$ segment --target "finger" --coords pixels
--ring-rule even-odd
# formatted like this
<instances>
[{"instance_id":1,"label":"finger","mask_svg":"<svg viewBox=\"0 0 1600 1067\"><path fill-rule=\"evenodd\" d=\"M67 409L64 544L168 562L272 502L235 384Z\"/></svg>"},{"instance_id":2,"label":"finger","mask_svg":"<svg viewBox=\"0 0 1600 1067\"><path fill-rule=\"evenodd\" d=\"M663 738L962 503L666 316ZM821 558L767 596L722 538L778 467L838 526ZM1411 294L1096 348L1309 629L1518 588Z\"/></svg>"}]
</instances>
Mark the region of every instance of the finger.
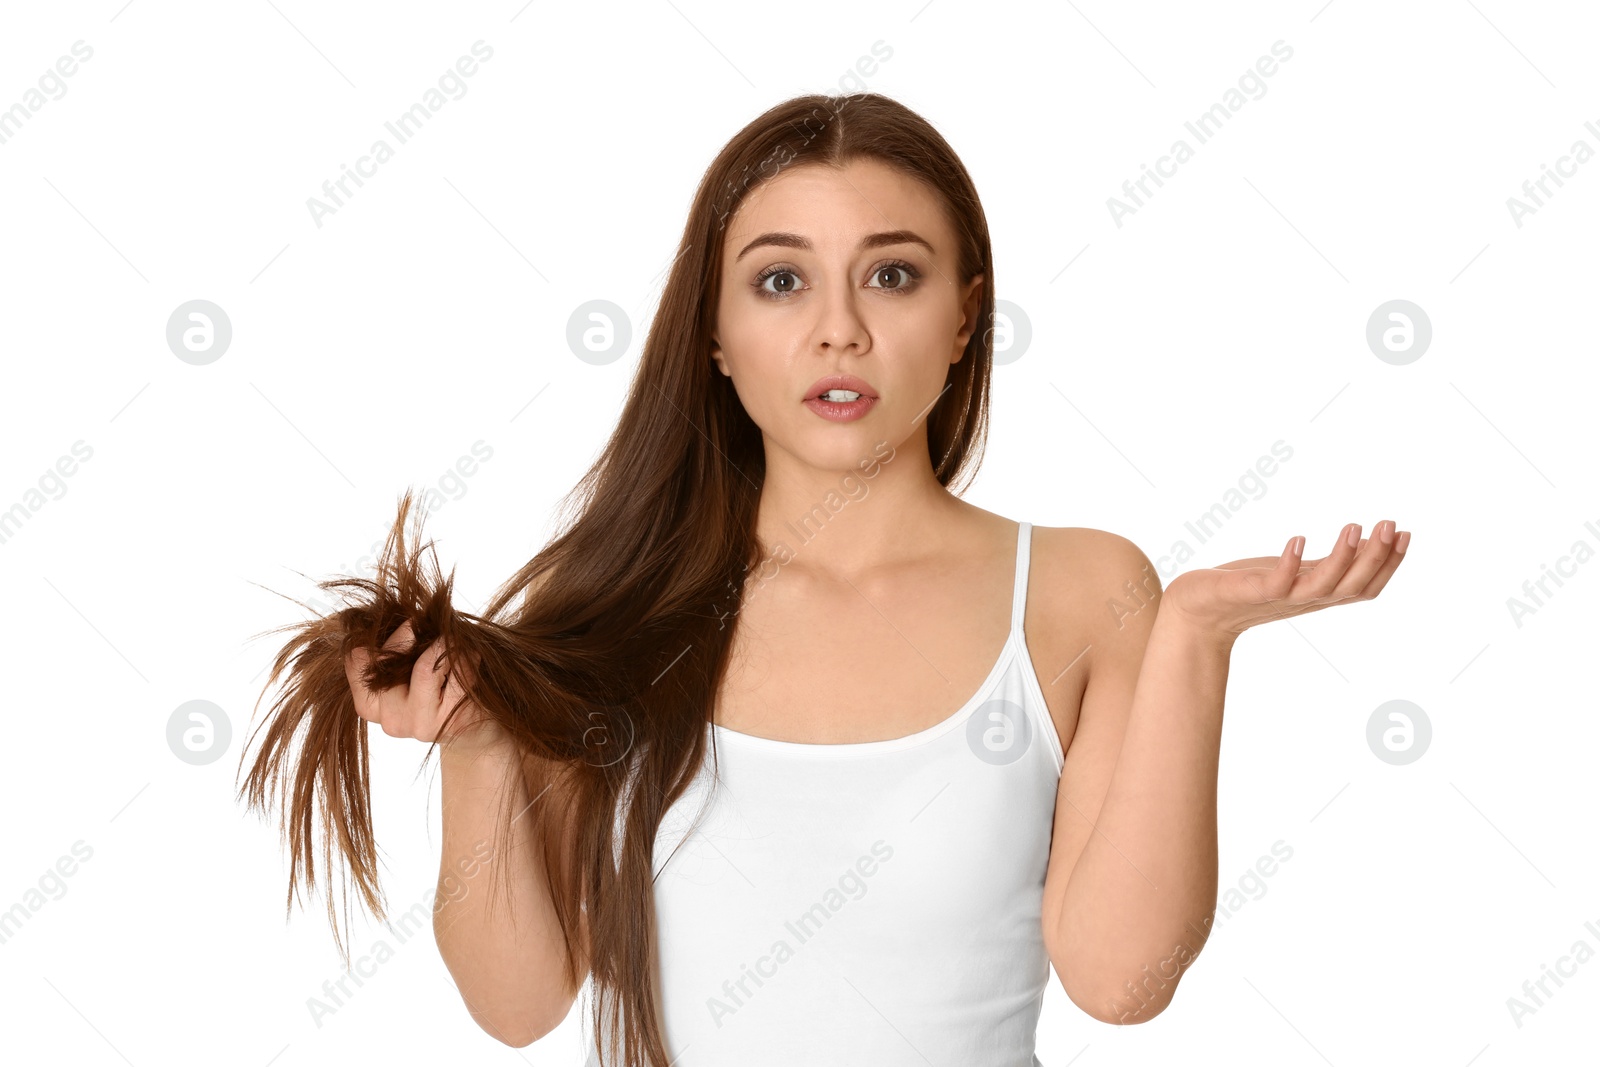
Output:
<instances>
[{"instance_id":1,"label":"finger","mask_svg":"<svg viewBox=\"0 0 1600 1067\"><path fill-rule=\"evenodd\" d=\"M1220 564L1214 569L1225 570L1256 570L1273 568L1279 563L1282 557L1254 557Z\"/></svg>"},{"instance_id":2,"label":"finger","mask_svg":"<svg viewBox=\"0 0 1600 1067\"><path fill-rule=\"evenodd\" d=\"M1280 600L1286 597L1300 573L1305 539L1299 535L1290 538L1278 560L1277 565L1267 577L1264 584L1266 592L1271 600Z\"/></svg>"},{"instance_id":3,"label":"finger","mask_svg":"<svg viewBox=\"0 0 1600 1067\"><path fill-rule=\"evenodd\" d=\"M385 733L391 736L403 736L403 732L410 718L408 707L410 688L408 684L402 683L377 693L378 721Z\"/></svg>"},{"instance_id":4,"label":"finger","mask_svg":"<svg viewBox=\"0 0 1600 1067\"><path fill-rule=\"evenodd\" d=\"M1397 531L1392 551L1382 566L1358 595L1360 599L1372 599L1378 595L1405 557L1405 553L1409 547L1410 531Z\"/></svg>"},{"instance_id":5,"label":"finger","mask_svg":"<svg viewBox=\"0 0 1600 1067\"><path fill-rule=\"evenodd\" d=\"M371 654L365 649L356 648L345 658L345 672L350 688L356 712L360 718L370 722L379 721L379 712L377 703L374 695L362 679L362 675Z\"/></svg>"},{"instance_id":6,"label":"finger","mask_svg":"<svg viewBox=\"0 0 1600 1067\"><path fill-rule=\"evenodd\" d=\"M441 661L444 649L443 638L438 638L419 654L412 668L410 689L425 699L430 695L436 696L439 689L440 676L444 665Z\"/></svg>"},{"instance_id":7,"label":"finger","mask_svg":"<svg viewBox=\"0 0 1600 1067\"><path fill-rule=\"evenodd\" d=\"M1303 584L1296 592L1299 597L1316 600L1327 598L1334 590L1355 557L1357 550L1356 546L1361 528L1359 524L1349 524L1343 528L1336 544L1327 556L1319 562L1315 570L1302 580Z\"/></svg>"},{"instance_id":8,"label":"finger","mask_svg":"<svg viewBox=\"0 0 1600 1067\"><path fill-rule=\"evenodd\" d=\"M1237 571L1233 582L1248 587L1250 598L1271 607L1272 603L1285 597L1301 570L1300 552L1303 548L1304 540L1297 535L1287 542L1282 554L1275 560L1269 557L1260 558L1260 566L1252 569L1259 570L1276 563L1266 575L1257 575L1247 571Z\"/></svg>"},{"instance_id":9,"label":"finger","mask_svg":"<svg viewBox=\"0 0 1600 1067\"><path fill-rule=\"evenodd\" d=\"M386 650L397 649L408 649L415 642L414 633L409 620L402 622L385 642L382 647Z\"/></svg>"},{"instance_id":10,"label":"finger","mask_svg":"<svg viewBox=\"0 0 1600 1067\"><path fill-rule=\"evenodd\" d=\"M405 729L410 717L407 708L410 698L410 684L402 683L373 693L374 718L383 728L385 733L391 736L402 736L397 731ZM406 651L414 644L414 633L409 620L401 623L381 647L385 651Z\"/></svg>"},{"instance_id":11,"label":"finger","mask_svg":"<svg viewBox=\"0 0 1600 1067\"><path fill-rule=\"evenodd\" d=\"M409 719L408 706L410 699L411 686L405 681L373 693L377 711L377 720L389 736L402 736L397 731L404 728ZM386 641L385 648L391 647Z\"/></svg>"},{"instance_id":12,"label":"finger","mask_svg":"<svg viewBox=\"0 0 1600 1067\"><path fill-rule=\"evenodd\" d=\"M411 697L407 702L408 725L411 735L422 741L432 741L436 735L446 665L442 660L444 644L441 638L431 643L418 657L413 666L409 691Z\"/></svg>"},{"instance_id":13,"label":"finger","mask_svg":"<svg viewBox=\"0 0 1600 1067\"><path fill-rule=\"evenodd\" d=\"M1395 525L1392 520L1381 520L1375 527L1371 538L1363 540L1353 561L1331 595L1342 600L1356 597L1362 592L1392 553Z\"/></svg>"}]
</instances>

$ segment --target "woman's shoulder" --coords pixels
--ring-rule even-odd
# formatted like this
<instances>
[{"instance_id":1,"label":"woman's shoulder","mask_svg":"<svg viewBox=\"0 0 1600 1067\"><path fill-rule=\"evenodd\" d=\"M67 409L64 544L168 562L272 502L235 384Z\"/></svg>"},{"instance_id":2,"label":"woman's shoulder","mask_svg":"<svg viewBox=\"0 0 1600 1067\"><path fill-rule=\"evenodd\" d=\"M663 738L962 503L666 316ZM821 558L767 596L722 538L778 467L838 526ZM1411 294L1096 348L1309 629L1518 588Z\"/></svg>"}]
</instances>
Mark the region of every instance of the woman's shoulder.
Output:
<instances>
[{"instance_id":1,"label":"woman's shoulder","mask_svg":"<svg viewBox=\"0 0 1600 1067\"><path fill-rule=\"evenodd\" d=\"M1031 535L1029 592L1040 601L1039 606L1060 625L1068 625L1076 634L1099 629L1105 623L1115 624L1129 612L1135 612L1160 597L1162 580L1147 555L1130 539L1114 532L1084 527L1050 527L1034 525Z\"/></svg>"},{"instance_id":2,"label":"woman's shoulder","mask_svg":"<svg viewBox=\"0 0 1600 1067\"><path fill-rule=\"evenodd\" d=\"M1047 567L1114 576L1130 570L1139 571L1147 568L1154 574L1154 566L1137 544L1125 536L1114 532L1086 527L1051 527L1034 525L1031 534L1031 561Z\"/></svg>"}]
</instances>

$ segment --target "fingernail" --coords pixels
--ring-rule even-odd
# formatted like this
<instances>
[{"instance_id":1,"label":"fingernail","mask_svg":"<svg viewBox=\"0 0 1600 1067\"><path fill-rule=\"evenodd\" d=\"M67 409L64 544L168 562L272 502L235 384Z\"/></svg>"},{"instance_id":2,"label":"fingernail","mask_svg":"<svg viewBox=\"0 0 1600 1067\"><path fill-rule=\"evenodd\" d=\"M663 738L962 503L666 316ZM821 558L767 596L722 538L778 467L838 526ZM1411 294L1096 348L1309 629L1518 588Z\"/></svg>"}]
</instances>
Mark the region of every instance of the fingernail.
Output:
<instances>
[{"instance_id":1,"label":"fingernail","mask_svg":"<svg viewBox=\"0 0 1600 1067\"><path fill-rule=\"evenodd\" d=\"M1396 552L1402 554L1409 548L1410 531L1404 531L1397 534L1394 547Z\"/></svg>"},{"instance_id":2,"label":"fingernail","mask_svg":"<svg viewBox=\"0 0 1600 1067\"><path fill-rule=\"evenodd\" d=\"M1303 553L1305 542L1304 536L1297 536L1291 540L1291 554L1298 557Z\"/></svg>"},{"instance_id":3,"label":"fingernail","mask_svg":"<svg viewBox=\"0 0 1600 1067\"><path fill-rule=\"evenodd\" d=\"M1361 529L1360 524L1353 524L1350 528L1346 539L1348 544L1353 547L1359 544Z\"/></svg>"},{"instance_id":4,"label":"fingernail","mask_svg":"<svg viewBox=\"0 0 1600 1067\"><path fill-rule=\"evenodd\" d=\"M1389 544L1393 542L1395 538L1395 525L1391 520L1386 520L1380 523L1378 532L1380 540L1385 544Z\"/></svg>"}]
</instances>

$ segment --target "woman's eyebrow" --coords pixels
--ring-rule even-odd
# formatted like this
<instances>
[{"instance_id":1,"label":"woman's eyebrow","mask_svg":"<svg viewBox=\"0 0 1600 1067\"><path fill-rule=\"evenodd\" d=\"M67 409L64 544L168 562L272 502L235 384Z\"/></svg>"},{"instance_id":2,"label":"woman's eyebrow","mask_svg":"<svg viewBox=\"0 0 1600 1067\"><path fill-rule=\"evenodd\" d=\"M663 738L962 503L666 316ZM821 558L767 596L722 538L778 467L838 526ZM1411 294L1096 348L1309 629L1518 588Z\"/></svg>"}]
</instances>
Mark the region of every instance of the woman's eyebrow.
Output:
<instances>
[{"instance_id":1,"label":"woman's eyebrow","mask_svg":"<svg viewBox=\"0 0 1600 1067\"><path fill-rule=\"evenodd\" d=\"M763 233L745 246L734 259L736 263L754 249L764 246L788 247L808 251L814 250L811 242L802 235L784 231ZM931 244L913 231L905 230L897 230L874 233L864 236L858 248L866 250L895 244L912 243L923 246L931 256L938 254Z\"/></svg>"}]
</instances>

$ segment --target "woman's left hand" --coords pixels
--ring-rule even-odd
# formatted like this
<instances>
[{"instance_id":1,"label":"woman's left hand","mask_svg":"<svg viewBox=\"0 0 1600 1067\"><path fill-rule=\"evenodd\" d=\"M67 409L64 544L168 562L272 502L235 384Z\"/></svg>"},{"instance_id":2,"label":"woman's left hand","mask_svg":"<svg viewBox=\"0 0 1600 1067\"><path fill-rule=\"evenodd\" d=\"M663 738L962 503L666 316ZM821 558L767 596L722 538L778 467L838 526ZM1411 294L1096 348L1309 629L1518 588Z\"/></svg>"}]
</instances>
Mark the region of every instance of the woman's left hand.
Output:
<instances>
[{"instance_id":1,"label":"woman's left hand","mask_svg":"<svg viewBox=\"0 0 1600 1067\"><path fill-rule=\"evenodd\" d=\"M1174 578L1162 596L1160 611L1168 612L1200 631L1231 640L1251 626L1310 612L1341 603L1370 600L1378 595L1403 559L1411 533L1398 530L1391 519L1378 522L1371 539L1360 538L1360 524L1346 525L1330 555L1316 560L1303 560L1304 538L1292 538L1280 557L1259 557L1234 561L1214 568L1187 571Z\"/></svg>"}]
</instances>

